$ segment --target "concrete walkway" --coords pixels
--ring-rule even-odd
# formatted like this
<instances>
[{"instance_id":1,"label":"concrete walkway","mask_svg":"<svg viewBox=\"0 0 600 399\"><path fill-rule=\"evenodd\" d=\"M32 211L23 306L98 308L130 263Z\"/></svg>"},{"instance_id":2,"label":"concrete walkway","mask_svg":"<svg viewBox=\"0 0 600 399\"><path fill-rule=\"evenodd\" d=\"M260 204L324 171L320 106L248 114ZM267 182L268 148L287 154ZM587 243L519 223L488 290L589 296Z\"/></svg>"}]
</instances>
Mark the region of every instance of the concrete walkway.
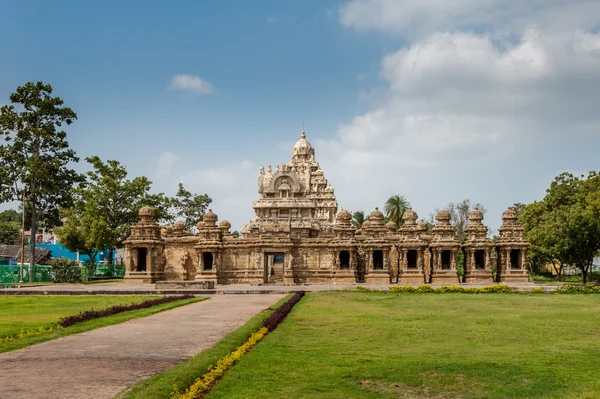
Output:
<instances>
[{"instance_id":1,"label":"concrete walkway","mask_svg":"<svg viewBox=\"0 0 600 399\"><path fill-rule=\"evenodd\" d=\"M213 289L187 289L183 288L173 289L160 289L153 284L134 284L123 282L91 284L58 284L33 287L11 288L0 289L0 296L5 295L166 295L186 293L197 295L232 294L285 294L300 290L308 292L338 290L355 290L358 285L372 290L389 290L390 285L411 285L416 286L420 284L359 284L353 283L302 285L258 285L242 284L218 285ZM560 285L552 284L544 284L524 283L516 284L508 283L507 285L522 290L530 290L541 287L548 291L553 291ZM465 288L470 287L482 287L492 285L497 283L481 284L455 284L446 284L447 285L459 285ZM445 284L430 284L434 289Z\"/></svg>"},{"instance_id":2,"label":"concrete walkway","mask_svg":"<svg viewBox=\"0 0 600 399\"><path fill-rule=\"evenodd\" d=\"M228 333L242 325L254 315L273 304L285 295L217 295L206 301L177 308L147 317L62 338L0 355L0 399L19 398L77 398L111 398L125 388L143 379L170 368L211 346Z\"/></svg>"}]
</instances>

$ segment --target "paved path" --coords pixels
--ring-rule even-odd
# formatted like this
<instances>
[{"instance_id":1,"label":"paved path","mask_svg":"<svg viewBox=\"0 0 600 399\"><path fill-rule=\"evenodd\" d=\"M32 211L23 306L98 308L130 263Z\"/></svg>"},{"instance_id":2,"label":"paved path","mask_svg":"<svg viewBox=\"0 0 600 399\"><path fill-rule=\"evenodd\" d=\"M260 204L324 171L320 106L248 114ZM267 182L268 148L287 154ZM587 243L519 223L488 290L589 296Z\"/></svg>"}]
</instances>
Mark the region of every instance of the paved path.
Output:
<instances>
[{"instance_id":1,"label":"paved path","mask_svg":"<svg viewBox=\"0 0 600 399\"><path fill-rule=\"evenodd\" d=\"M125 282L117 282L115 283L89 284L58 284L34 287L12 288L0 289L0 295L134 295L164 295L186 293L191 293L197 295L228 294L282 294L300 290L309 292L316 291L343 290L355 290L357 286L375 290L388 290L392 284L360 284L352 283L305 285L259 285L241 284L217 285L213 290L191 289L157 289L154 284L133 284ZM555 284L543 284L525 283L513 284L507 284L520 290L528 290L541 287L549 291L553 291L559 286ZM459 285L463 287L481 287L495 284L496 283L480 284L456 284L446 284L447 285ZM431 284L434 289L445 284ZM418 286L420 284L397 284Z\"/></svg>"},{"instance_id":2,"label":"paved path","mask_svg":"<svg viewBox=\"0 0 600 399\"><path fill-rule=\"evenodd\" d=\"M229 332L242 325L255 314L273 304L284 295L217 295L206 301L177 308L147 317L62 338L0 355L0 399L19 398L59 398L63 399L110 398L134 383L171 367L211 346Z\"/></svg>"}]
</instances>

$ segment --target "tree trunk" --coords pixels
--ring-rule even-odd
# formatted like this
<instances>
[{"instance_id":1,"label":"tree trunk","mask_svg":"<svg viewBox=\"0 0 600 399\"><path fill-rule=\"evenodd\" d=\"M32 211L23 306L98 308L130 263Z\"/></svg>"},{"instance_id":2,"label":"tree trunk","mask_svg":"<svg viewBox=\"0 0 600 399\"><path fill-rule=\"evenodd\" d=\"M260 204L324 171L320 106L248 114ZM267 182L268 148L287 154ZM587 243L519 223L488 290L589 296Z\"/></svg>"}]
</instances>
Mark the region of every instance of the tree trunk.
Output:
<instances>
[{"instance_id":1,"label":"tree trunk","mask_svg":"<svg viewBox=\"0 0 600 399\"><path fill-rule=\"evenodd\" d=\"M33 268L36 263L36 247L37 225L36 200L33 195L30 199L30 204L32 213L31 216L31 222L30 247L31 251L30 256L30 265L29 282L33 282Z\"/></svg>"},{"instance_id":2,"label":"tree trunk","mask_svg":"<svg viewBox=\"0 0 600 399\"><path fill-rule=\"evenodd\" d=\"M110 265L114 264L113 263L113 249L109 248L108 258L107 259L109 260L106 262Z\"/></svg>"}]
</instances>

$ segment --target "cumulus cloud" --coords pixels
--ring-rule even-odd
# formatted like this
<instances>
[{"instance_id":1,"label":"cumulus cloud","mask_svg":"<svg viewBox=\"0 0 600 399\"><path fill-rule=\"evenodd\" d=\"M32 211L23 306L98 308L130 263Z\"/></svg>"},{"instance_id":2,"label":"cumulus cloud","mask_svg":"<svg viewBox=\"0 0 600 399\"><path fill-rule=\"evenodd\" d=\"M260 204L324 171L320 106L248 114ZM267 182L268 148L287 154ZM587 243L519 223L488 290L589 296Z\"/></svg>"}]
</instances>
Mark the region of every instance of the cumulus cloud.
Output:
<instances>
[{"instance_id":1,"label":"cumulus cloud","mask_svg":"<svg viewBox=\"0 0 600 399\"><path fill-rule=\"evenodd\" d=\"M259 167L252 162L246 160L239 162L234 162L222 167L193 170L181 175L178 179L189 191L197 193L208 193L213 200L212 208L219 216L220 220L228 220L232 225L232 230L239 230L242 225L248 223L253 214L252 201L258 198L257 189L257 182Z\"/></svg>"},{"instance_id":2,"label":"cumulus cloud","mask_svg":"<svg viewBox=\"0 0 600 399\"><path fill-rule=\"evenodd\" d=\"M212 93L213 89L213 85L207 81L200 78L199 76L183 74L178 74L171 78L169 87L174 90L188 91L199 94L208 94Z\"/></svg>"},{"instance_id":3,"label":"cumulus cloud","mask_svg":"<svg viewBox=\"0 0 600 399\"><path fill-rule=\"evenodd\" d=\"M340 125L335 139L319 143L326 166L337 183L339 198L349 198L347 207L360 209L375 206L366 203L369 197L384 198L397 191L407 194L424 217L434 208L467 197L487 205L492 218L513 202L533 200L564 166L564 159L576 160L560 148L566 137L599 138L600 117L595 109L600 99L600 35L592 29L597 22L600 3L583 0L536 0L525 2L506 0L450 0L442 2L434 0L351 0L340 8L341 25L363 31L376 30L397 34L405 40L402 47L385 55L380 62L380 76L383 86L361 95L374 103L373 108ZM554 166L538 154L542 147L560 155L555 161L563 166ZM497 227L498 217L490 222Z\"/></svg>"}]
</instances>

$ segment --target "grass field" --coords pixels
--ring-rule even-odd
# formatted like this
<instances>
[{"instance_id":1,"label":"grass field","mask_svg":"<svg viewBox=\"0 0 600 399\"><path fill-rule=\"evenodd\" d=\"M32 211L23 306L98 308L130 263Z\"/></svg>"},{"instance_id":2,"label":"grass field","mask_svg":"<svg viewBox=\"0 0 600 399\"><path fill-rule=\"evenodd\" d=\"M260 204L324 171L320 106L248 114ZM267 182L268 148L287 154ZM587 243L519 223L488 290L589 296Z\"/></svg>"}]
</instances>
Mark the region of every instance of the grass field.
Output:
<instances>
[{"instance_id":1,"label":"grass field","mask_svg":"<svg viewBox=\"0 0 600 399\"><path fill-rule=\"evenodd\" d=\"M505 294L469 295L461 294L399 294L352 292L339 293L326 292L308 294L279 327L240 361L207 396L207 398L527 398L600 398L600 296L582 295L527 295Z\"/></svg>"},{"instance_id":2,"label":"grass field","mask_svg":"<svg viewBox=\"0 0 600 399\"><path fill-rule=\"evenodd\" d=\"M138 303L146 299L155 298L157 296L7 296L0 298L0 337L13 336L19 333L20 329L31 330L36 330L40 327L48 328L62 317L76 314L82 311L93 309L101 309L118 304ZM0 343L0 353L65 336L145 316L200 300L200 298L195 298L162 304L145 309L129 311L114 315L79 323L70 327L58 329L52 332L23 338L18 340Z\"/></svg>"}]
</instances>

